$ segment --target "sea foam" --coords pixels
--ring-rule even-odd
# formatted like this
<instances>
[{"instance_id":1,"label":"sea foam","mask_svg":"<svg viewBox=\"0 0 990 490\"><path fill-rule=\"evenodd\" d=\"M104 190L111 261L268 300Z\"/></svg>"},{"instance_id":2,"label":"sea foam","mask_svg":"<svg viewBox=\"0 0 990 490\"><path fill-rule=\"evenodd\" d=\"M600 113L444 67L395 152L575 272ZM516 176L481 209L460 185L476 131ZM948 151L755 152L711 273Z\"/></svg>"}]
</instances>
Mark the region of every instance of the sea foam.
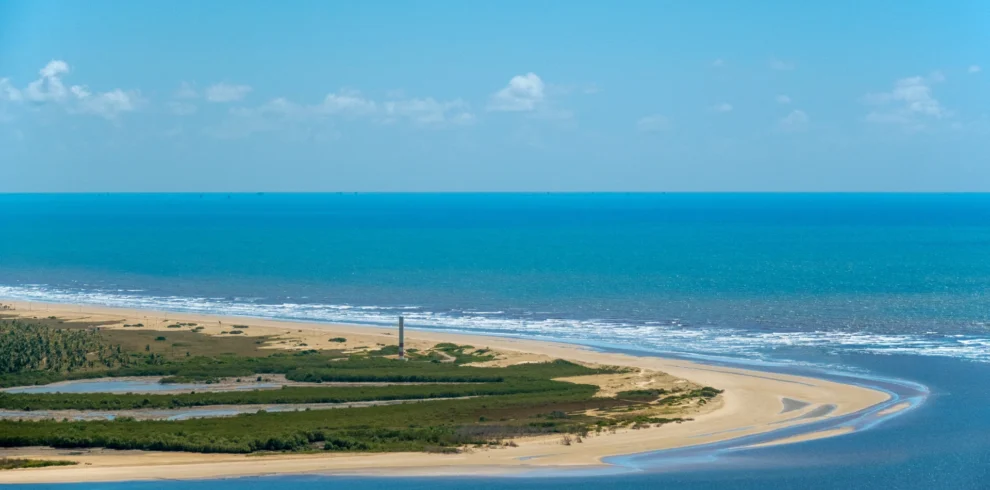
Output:
<instances>
[{"instance_id":1,"label":"sea foam","mask_svg":"<svg viewBox=\"0 0 990 490\"><path fill-rule=\"evenodd\" d=\"M789 348L815 348L831 353L905 354L950 357L990 363L990 335L949 335L932 332L917 334L881 334L868 332L821 329L810 331L770 331L711 325L692 325L675 318L636 322L593 319L548 318L524 314L509 316L499 311L450 310L441 312L414 305L381 306L313 303L266 303L257 298L217 298L143 295L128 291L55 288L42 285L0 286L0 298L29 301L96 305L100 306L304 321L384 325L392 325L398 315L404 315L407 326L470 333L541 338L661 352L769 359L779 359L780 351Z\"/></svg>"}]
</instances>

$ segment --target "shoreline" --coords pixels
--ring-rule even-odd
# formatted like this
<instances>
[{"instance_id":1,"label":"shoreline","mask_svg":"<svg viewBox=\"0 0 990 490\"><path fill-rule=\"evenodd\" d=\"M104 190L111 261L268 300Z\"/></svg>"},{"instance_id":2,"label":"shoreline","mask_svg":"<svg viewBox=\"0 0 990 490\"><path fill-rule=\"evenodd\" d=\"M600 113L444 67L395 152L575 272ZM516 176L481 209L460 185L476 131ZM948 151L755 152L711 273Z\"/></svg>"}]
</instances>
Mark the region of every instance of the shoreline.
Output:
<instances>
[{"instance_id":1,"label":"shoreline","mask_svg":"<svg viewBox=\"0 0 990 490\"><path fill-rule=\"evenodd\" d=\"M564 445L558 440L545 437L518 439L518 447L479 449L451 455L421 453L244 455L94 450L80 455L65 455L75 451L34 448L0 450L0 456L77 460L81 465L0 471L0 483L92 482L167 479L199 479L305 473L391 476L414 475L504 475L536 470L610 467L602 458L709 444L828 420L862 411L890 400L892 395L879 390L817 378L721 366L680 359L597 351L578 344L425 330L406 328L407 348L446 342L469 344L511 354L514 362L536 362L557 358L586 363L623 366L660 372L723 390L721 406L688 422L641 430L628 429L585 439L581 444ZM43 317L54 316L68 320L109 321L122 324L145 323L145 329L166 331L167 322L189 322L204 325L203 334L219 335L236 325L249 324L242 336L277 336L285 349L330 348L329 337L346 337L349 346L396 343L395 328L115 308L84 305L3 300L16 310L0 310L0 314ZM816 431L800 437L782 436L775 441L781 444L846 434L853 430ZM795 399L806 405L793 409Z\"/></svg>"}]
</instances>

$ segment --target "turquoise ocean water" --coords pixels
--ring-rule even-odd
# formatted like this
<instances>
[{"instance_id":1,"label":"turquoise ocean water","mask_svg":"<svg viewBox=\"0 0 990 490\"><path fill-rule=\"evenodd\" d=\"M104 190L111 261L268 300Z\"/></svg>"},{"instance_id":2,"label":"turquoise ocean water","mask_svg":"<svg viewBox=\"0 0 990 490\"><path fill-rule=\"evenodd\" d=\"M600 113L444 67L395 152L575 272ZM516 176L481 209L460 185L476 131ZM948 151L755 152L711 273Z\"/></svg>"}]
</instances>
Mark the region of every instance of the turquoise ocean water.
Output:
<instances>
[{"instance_id":1,"label":"turquoise ocean water","mask_svg":"<svg viewBox=\"0 0 990 490\"><path fill-rule=\"evenodd\" d=\"M878 194L333 194L84 194L76 195L0 195L0 297L323 321L389 324L401 313L413 327L559 339L611 348L680 355L778 370L805 370L872 379L901 380L927 400L915 410L858 434L777 449L676 457L706 464L668 465L661 456L621 461L635 472L608 478L609 489L668 483L683 488L764 488L767 484L813 488L872 488L868 482L894 482L894 488L979 487L990 466L990 416L971 402L990 403L990 201L990 195ZM390 480L301 477L237 480L241 486L378 488ZM540 479L486 480L481 487L580 485L565 475L550 481ZM403 488L465 485L465 479L404 480ZM820 474L845 478L841 487L823 484ZM224 488L232 482L197 482L202 488ZM144 483L134 488L180 488L164 483ZM983 429L980 435L964 437L973 426Z\"/></svg>"}]
</instances>

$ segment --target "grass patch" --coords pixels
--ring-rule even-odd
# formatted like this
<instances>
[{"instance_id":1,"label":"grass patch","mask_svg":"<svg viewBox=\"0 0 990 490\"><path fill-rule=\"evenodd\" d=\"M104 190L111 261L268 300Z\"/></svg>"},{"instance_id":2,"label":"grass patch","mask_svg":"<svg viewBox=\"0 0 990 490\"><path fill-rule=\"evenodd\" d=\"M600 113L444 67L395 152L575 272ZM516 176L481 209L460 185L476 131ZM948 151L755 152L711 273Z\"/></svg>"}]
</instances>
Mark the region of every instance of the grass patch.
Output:
<instances>
[{"instance_id":1,"label":"grass patch","mask_svg":"<svg viewBox=\"0 0 990 490\"><path fill-rule=\"evenodd\" d=\"M616 396L623 399L643 401L653 401L658 399L662 395L663 395L669 392L664 389L642 389L638 390L621 391L617 393Z\"/></svg>"},{"instance_id":2,"label":"grass patch","mask_svg":"<svg viewBox=\"0 0 990 490\"><path fill-rule=\"evenodd\" d=\"M68 466L78 464L78 462L61 460L40 460L9 458L0 458L0 470L5 470L25 468L36 468L56 466Z\"/></svg>"},{"instance_id":3,"label":"grass patch","mask_svg":"<svg viewBox=\"0 0 990 490\"><path fill-rule=\"evenodd\" d=\"M698 399L700 404L706 404L708 401L722 393L722 391L708 386L701 388L675 394L662 398L657 402L662 405L672 405L696 399Z\"/></svg>"}]
</instances>

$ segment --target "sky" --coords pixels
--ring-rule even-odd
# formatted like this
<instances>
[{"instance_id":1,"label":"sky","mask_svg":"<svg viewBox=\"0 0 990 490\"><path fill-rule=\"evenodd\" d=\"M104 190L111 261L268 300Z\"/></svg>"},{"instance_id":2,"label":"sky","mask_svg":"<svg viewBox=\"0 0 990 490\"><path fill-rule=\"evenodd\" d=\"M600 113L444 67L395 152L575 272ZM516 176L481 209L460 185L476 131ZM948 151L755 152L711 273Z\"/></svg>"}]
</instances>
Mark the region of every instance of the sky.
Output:
<instances>
[{"instance_id":1,"label":"sky","mask_svg":"<svg viewBox=\"0 0 990 490\"><path fill-rule=\"evenodd\" d=\"M982 1L625 1L466 1L260 2L0 0L0 192L512 191L990 191L990 2Z\"/></svg>"}]
</instances>

